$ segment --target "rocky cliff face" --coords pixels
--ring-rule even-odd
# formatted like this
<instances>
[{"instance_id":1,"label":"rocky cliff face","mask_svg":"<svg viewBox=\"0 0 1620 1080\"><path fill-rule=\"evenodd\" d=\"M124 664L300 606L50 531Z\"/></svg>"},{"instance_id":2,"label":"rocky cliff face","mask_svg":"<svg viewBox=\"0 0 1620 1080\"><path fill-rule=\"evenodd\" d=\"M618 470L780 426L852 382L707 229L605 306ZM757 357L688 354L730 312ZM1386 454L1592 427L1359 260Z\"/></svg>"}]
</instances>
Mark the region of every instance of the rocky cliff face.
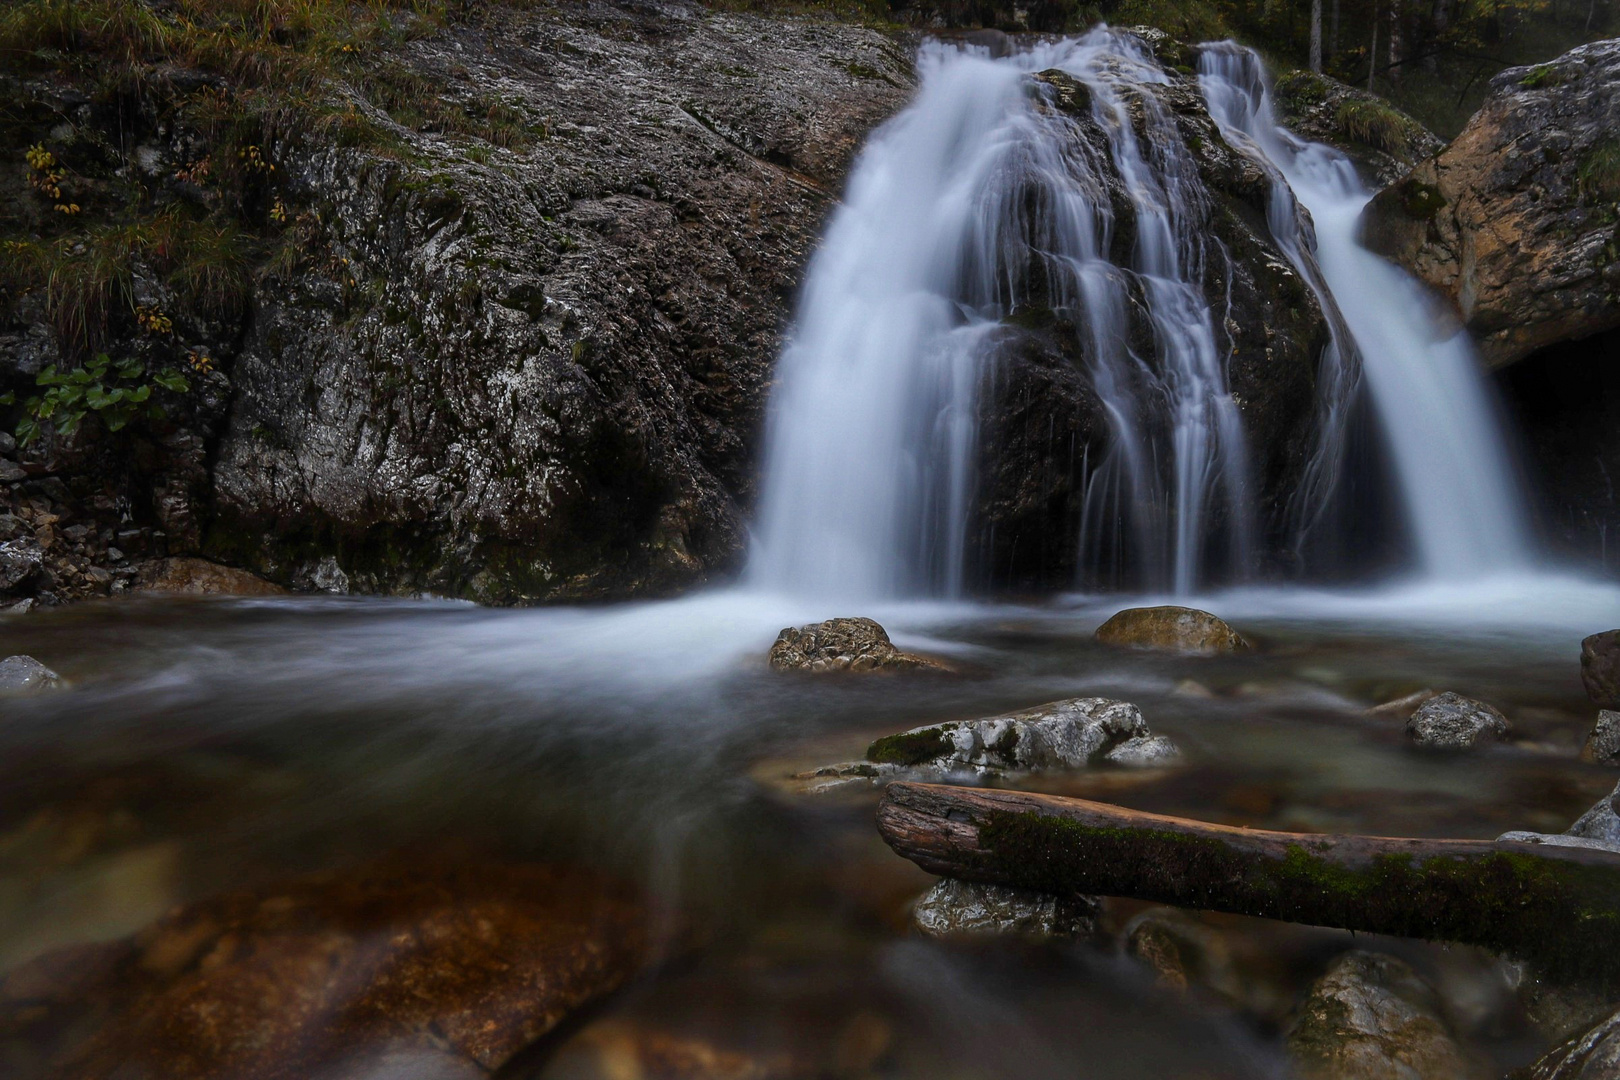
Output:
<instances>
[{"instance_id":1,"label":"rocky cliff face","mask_svg":"<svg viewBox=\"0 0 1620 1080\"><path fill-rule=\"evenodd\" d=\"M165 418L116 434L89 420L76 436L47 437L4 464L17 516L0 526L20 547L4 590L48 601L123 587L146 556L200 553L298 587L400 593L424 591L506 602L660 593L702 581L737 564L752 490L753 453L772 366L808 253L860 139L908 96L912 45L858 26L720 13L676 2L568 5L542 14L517 8L429 33L409 33L358 61L334 92L348 103L329 125L287 127L242 159L264 171L254 197L281 252L253 267L240 302L206 327L180 317L166 334L208 360ZM52 146L78 166L95 146L99 170L146 184L148 195L216 197L195 166L216 156L197 106L236 92L227 78L138 69L149 91L116 110L61 76L9 82L28 106L7 144ZM50 321L45 283L9 303L0 343L0 389L27 395L40 368L78 359ZM21 235L56 224L19 172L6 194L7 231ZM163 269L135 263L131 309L175 311ZM120 356L142 335L133 325L99 343Z\"/></svg>"},{"instance_id":2,"label":"rocky cliff face","mask_svg":"<svg viewBox=\"0 0 1620 1080\"><path fill-rule=\"evenodd\" d=\"M804 263L845 166L866 131L903 101L910 79L909 51L866 29L726 16L673 6L588 7L564 21L515 18L503 33L457 33L415 44L398 61L443 79L458 92L492 93L540 133L523 152L401 128L407 158L388 162L332 147L297 157L292 186L321 215L324 248L339 257L352 283L309 272L266 283L238 370L238 398L220 448L209 550L286 578L328 550L357 589L425 589L501 601L666 592L734 566L742 549L755 439L771 369Z\"/></svg>"},{"instance_id":3,"label":"rocky cliff face","mask_svg":"<svg viewBox=\"0 0 1620 1080\"><path fill-rule=\"evenodd\" d=\"M1505 71L1492 80L1492 95L1456 140L1379 195L1365 212L1364 233L1369 245L1409 268L1452 303L1493 367L1510 364L1545 346L1590 335L1620 324L1620 40L1581 46L1548 64Z\"/></svg>"},{"instance_id":4,"label":"rocky cliff face","mask_svg":"<svg viewBox=\"0 0 1620 1080\"><path fill-rule=\"evenodd\" d=\"M1498 374L1499 385L1522 433L1545 538L1559 552L1611 568L1620 566L1620 401L1620 217L1620 40L1585 45L1547 64L1505 71L1493 81L1491 97L1456 140L1385 190L1368 206L1363 227L1369 244L1404 265L1451 303Z\"/></svg>"}]
</instances>

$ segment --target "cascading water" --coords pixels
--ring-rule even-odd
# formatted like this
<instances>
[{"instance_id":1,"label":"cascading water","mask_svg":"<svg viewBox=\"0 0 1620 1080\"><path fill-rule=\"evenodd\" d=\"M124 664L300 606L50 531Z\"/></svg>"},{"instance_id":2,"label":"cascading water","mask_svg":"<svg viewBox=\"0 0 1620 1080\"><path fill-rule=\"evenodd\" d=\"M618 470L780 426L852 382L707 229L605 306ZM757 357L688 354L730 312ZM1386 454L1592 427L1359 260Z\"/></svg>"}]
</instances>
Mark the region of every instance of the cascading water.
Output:
<instances>
[{"instance_id":1,"label":"cascading water","mask_svg":"<svg viewBox=\"0 0 1620 1080\"><path fill-rule=\"evenodd\" d=\"M1227 388L1216 326L1201 287L1206 259L1225 256L1198 225L1204 199L1195 164L1166 112L1136 87L1167 80L1140 39L1103 29L996 61L979 52L930 46L921 55L922 87L914 104L875 136L855 168L848 194L810 271L795 337L781 360L781 384L773 403L758 542L750 573L757 584L820 595L883 596L960 591L972 488L979 384L1005 318L1033 299L1076 314L1091 379L1112 433L1106 459L1091 471L1081 526L1083 561L1126 534L1149 586L1191 590L1199 577L1212 530L1234 562L1246 561L1251 533L1242 427ZM1094 147L1061 112L1041 106L1054 90L1028 77L1053 68L1083 83L1107 145ZM1135 238L1129 266L1111 261L1115 213L1106 187L1111 173L1126 190ZM1127 308L1134 301L1148 312L1152 354L1132 348ZM1146 110L1140 135L1128 111L1133 102Z\"/></svg>"},{"instance_id":2,"label":"cascading water","mask_svg":"<svg viewBox=\"0 0 1620 1080\"><path fill-rule=\"evenodd\" d=\"M1315 227L1315 255L1334 304L1343 315L1324 387L1315 470L1322 485L1343 466L1346 416L1358 382L1346 352L1357 354L1394 463L1406 518L1415 536L1421 568L1428 577L1457 579L1518 568L1530 562L1525 513L1478 362L1464 331L1439 319L1421 286L1402 271L1361 247L1355 239L1359 215L1373 194L1361 184L1349 159L1335 149L1301 140L1276 122L1262 62L1253 51L1228 42L1202 48L1198 75L1213 117L1228 139L1273 163L1287 183L1275 192L1270 224L1279 244L1301 263L1300 239L1292 232L1293 215L1276 212L1275 203L1297 199L1311 214Z\"/></svg>"},{"instance_id":3,"label":"cascading water","mask_svg":"<svg viewBox=\"0 0 1620 1080\"><path fill-rule=\"evenodd\" d=\"M1242 419L1227 382L1222 313L1208 299L1232 273L1225 247L1211 237L1209 199L1194 156L1156 90L1172 81L1140 38L1104 28L993 60L984 51L933 44L921 51L918 98L868 143L810 272L770 415L758 535L749 574L755 586L808 595L865 599L961 592L975 498L980 390L1012 323L1032 307L1062 313L1075 329L1076 351L1108 436L1083 464L1077 536L1082 569L1110 565L1119 584L1183 594L1251 571L1255 514ZM1316 450L1295 491L1291 531L1305 537L1334 499L1347 465L1351 413L1363 380L1383 422L1422 566L1430 575L1473 573L1512 565L1526 550L1514 488L1465 339L1440 331L1412 281L1353 242L1354 222L1368 196L1342 154L1298 140L1273 121L1258 61L1234 45L1205 47L1200 84L1227 140L1278 172L1269 220L1274 241L1316 293L1335 337L1317 370ZM1077 108L1052 107L1064 88L1049 72L1067 75ZM1296 198L1316 219L1315 247L1296 210Z\"/></svg>"}]
</instances>

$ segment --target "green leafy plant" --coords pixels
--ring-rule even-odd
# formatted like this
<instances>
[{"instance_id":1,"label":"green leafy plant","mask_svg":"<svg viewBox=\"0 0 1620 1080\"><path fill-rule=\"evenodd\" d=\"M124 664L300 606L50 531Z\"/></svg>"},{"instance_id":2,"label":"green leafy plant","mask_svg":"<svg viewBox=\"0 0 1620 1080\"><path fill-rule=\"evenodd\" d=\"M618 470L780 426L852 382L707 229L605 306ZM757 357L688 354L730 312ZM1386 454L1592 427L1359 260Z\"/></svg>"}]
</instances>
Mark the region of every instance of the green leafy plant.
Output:
<instances>
[{"instance_id":1,"label":"green leafy plant","mask_svg":"<svg viewBox=\"0 0 1620 1080\"><path fill-rule=\"evenodd\" d=\"M54 364L46 367L36 376L36 383L45 393L28 398L23 405L25 415L19 422L15 434L25 446L42 436L46 424L64 436L75 432L87 416L94 414L109 431L119 431L141 417L160 421L166 415L161 403L153 398L154 389L160 388L176 394L189 392L190 382L174 367L149 374L140 360L131 358L115 362L104 352L82 367L59 372Z\"/></svg>"}]
</instances>

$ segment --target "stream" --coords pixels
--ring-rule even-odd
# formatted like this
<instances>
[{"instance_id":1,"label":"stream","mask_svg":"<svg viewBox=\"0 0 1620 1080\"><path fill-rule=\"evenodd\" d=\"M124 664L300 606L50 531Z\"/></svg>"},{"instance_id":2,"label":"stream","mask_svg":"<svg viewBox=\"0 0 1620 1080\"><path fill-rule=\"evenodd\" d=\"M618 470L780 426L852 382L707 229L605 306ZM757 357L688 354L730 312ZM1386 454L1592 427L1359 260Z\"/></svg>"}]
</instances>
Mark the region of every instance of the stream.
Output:
<instances>
[{"instance_id":1,"label":"stream","mask_svg":"<svg viewBox=\"0 0 1620 1080\"><path fill-rule=\"evenodd\" d=\"M818 765L858 757L871 738L934 720L974 717L1080 694L1127 698L1183 747L1183 764L1162 770L1093 769L1019 784L1225 823L1292 830L1491 838L1512 827L1559 831L1613 785L1613 774L1576 758L1590 719L1576 665L1579 639L1620 610L1620 589L1572 578L1542 577L1353 592L1245 589L1195 598L1255 639L1254 653L1198 660L1103 649L1090 635L1126 598L1065 596L1034 607L923 603L866 606L902 644L973 664L980 679L799 680L768 671L763 656L780 627L847 611L739 589L602 609L498 611L451 603L337 599L117 600L0 622L0 652L30 651L73 682L70 691L8 702L0 745L0 969L53 946L130 934L178 902L391 852L448 852L584 862L637 881L706 944L694 960L672 964L610 1001L594 1026L534 1067L545 1077L608 1075L588 1038L626 1018L832 1069L881 1060L886 1077L1264 1076L1284 1073L1278 1039L1289 1010L1328 957L1367 937L1232 917L1194 917L1219 931L1222 991L1172 995L1121 953L1116 939L1144 904L1110 900L1103 923L1116 940L1066 946L936 943L906 932L909 905L932 879L887 851L871 825L877 791L805 796L787 778ZM1497 968L1476 951L1386 940L1468 1013L1453 1020L1504 1067L1528 1062L1538 1047ZM1398 721L1365 715L1367 706L1428 685L1494 701L1515 724L1514 741L1469 755L1428 754L1407 744Z\"/></svg>"}]
</instances>

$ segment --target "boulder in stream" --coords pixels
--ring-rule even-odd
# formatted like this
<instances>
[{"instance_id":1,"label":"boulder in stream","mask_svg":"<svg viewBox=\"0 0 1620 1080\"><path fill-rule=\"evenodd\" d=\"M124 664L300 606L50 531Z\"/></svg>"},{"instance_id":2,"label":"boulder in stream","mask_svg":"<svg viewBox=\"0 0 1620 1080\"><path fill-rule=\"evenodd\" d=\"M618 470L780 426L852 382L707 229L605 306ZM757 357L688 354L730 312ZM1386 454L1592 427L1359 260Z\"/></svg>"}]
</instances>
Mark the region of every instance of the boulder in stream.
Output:
<instances>
[{"instance_id":1,"label":"boulder in stream","mask_svg":"<svg viewBox=\"0 0 1620 1080\"><path fill-rule=\"evenodd\" d=\"M1587 637L1582 641L1581 662L1583 684L1590 699L1603 709L1620 709L1620 630L1610 630Z\"/></svg>"},{"instance_id":2,"label":"boulder in stream","mask_svg":"<svg viewBox=\"0 0 1620 1080\"><path fill-rule=\"evenodd\" d=\"M89 957L81 946L49 953L11 973L0 988L0 1019L46 1039L50 1031L77 1025L88 1037L63 1048L62 1072L81 1078L140 1076L185 1080L219 1077L487 1075L581 1008L618 988L652 958L648 914L629 889L590 871L546 865L482 864L446 866L400 860L344 874L317 874L265 889L228 894L177 909L126 942L97 947Z\"/></svg>"},{"instance_id":3,"label":"boulder in stream","mask_svg":"<svg viewBox=\"0 0 1620 1080\"><path fill-rule=\"evenodd\" d=\"M55 672L33 657L19 654L0 659L0 696L29 695L45 692L62 686L62 680Z\"/></svg>"},{"instance_id":4,"label":"boulder in stream","mask_svg":"<svg viewBox=\"0 0 1620 1080\"><path fill-rule=\"evenodd\" d=\"M1486 1075L1482 1065L1461 1048L1443 1018L1435 992L1405 962L1387 955L1356 950L1341 954L1312 987L1286 1039L1300 1076L1308 1080L1462 1080Z\"/></svg>"},{"instance_id":5,"label":"boulder in stream","mask_svg":"<svg viewBox=\"0 0 1620 1080\"><path fill-rule=\"evenodd\" d=\"M1418 745L1442 749L1468 749L1483 741L1499 741L1510 731L1510 725L1505 717L1495 708L1452 692L1445 692L1429 700L1415 710L1406 723L1406 732Z\"/></svg>"},{"instance_id":6,"label":"boulder in stream","mask_svg":"<svg viewBox=\"0 0 1620 1080\"><path fill-rule=\"evenodd\" d=\"M883 627L869 618L851 617L833 619L796 628L783 628L770 651L769 662L772 670L816 673L863 672L950 671L947 665L923 656L904 652L895 647Z\"/></svg>"},{"instance_id":7,"label":"boulder in stream","mask_svg":"<svg viewBox=\"0 0 1620 1080\"><path fill-rule=\"evenodd\" d=\"M1203 610L1170 605L1121 610L1103 623L1096 632L1096 639L1104 644L1199 655L1213 655L1250 649L1250 643L1218 617Z\"/></svg>"},{"instance_id":8,"label":"boulder in stream","mask_svg":"<svg viewBox=\"0 0 1620 1080\"><path fill-rule=\"evenodd\" d=\"M1101 901L1089 896L1063 896L1017 888L942 878L914 905L913 922L920 932L932 937L980 933L1014 934L1044 938L1082 938L1094 933Z\"/></svg>"}]
</instances>

